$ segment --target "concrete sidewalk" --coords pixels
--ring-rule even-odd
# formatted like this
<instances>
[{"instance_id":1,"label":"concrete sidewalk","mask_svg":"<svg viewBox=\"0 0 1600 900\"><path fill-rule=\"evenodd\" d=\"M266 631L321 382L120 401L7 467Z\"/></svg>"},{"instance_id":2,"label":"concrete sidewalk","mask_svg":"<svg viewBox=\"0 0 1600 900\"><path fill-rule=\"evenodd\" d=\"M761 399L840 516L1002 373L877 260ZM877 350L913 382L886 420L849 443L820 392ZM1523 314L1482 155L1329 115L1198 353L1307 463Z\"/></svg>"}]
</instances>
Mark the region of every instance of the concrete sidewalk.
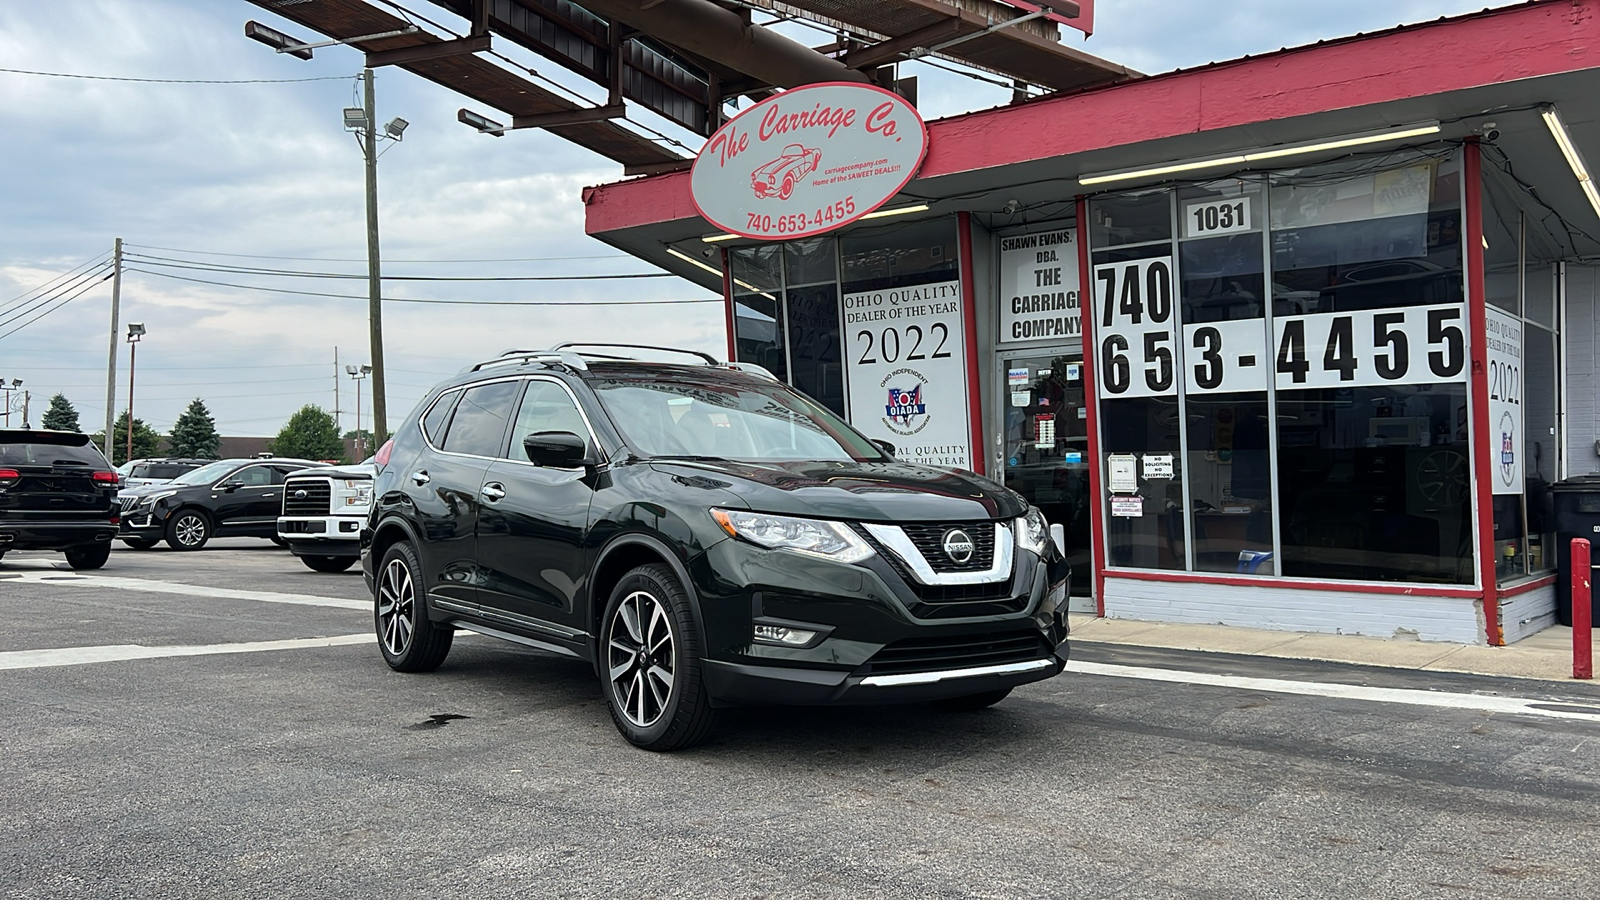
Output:
<instances>
[{"instance_id":1,"label":"concrete sidewalk","mask_svg":"<svg viewBox=\"0 0 1600 900\"><path fill-rule=\"evenodd\" d=\"M1179 624L1103 618L1085 614L1071 614L1072 639L1089 642L1327 661L1410 669L1562 681L1572 680L1572 628L1556 625L1506 647L1475 646L1362 636L1283 632L1218 625Z\"/></svg>"}]
</instances>

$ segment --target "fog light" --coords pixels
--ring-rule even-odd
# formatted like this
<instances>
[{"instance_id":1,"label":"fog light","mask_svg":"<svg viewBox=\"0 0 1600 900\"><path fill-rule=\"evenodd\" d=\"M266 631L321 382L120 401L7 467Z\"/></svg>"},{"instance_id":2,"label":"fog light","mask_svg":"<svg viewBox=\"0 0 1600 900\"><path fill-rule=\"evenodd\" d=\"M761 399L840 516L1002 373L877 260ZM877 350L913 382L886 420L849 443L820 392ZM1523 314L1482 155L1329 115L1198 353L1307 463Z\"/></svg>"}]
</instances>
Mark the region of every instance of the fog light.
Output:
<instances>
[{"instance_id":1,"label":"fog light","mask_svg":"<svg viewBox=\"0 0 1600 900\"><path fill-rule=\"evenodd\" d=\"M813 641L817 635L816 631L772 625L756 624L754 628L754 640L759 643L798 647L807 645Z\"/></svg>"}]
</instances>

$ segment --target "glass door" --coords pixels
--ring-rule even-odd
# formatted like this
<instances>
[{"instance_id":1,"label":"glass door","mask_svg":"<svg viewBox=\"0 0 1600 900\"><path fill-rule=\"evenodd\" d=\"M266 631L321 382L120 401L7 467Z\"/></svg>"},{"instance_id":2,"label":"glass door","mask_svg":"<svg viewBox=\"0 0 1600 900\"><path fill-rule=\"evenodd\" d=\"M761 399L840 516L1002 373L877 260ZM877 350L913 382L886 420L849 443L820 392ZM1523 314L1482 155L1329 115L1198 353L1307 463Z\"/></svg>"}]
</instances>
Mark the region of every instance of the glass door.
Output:
<instances>
[{"instance_id":1,"label":"glass door","mask_svg":"<svg viewBox=\"0 0 1600 900\"><path fill-rule=\"evenodd\" d=\"M1086 402L1081 351L1074 349L1070 354L1034 350L1001 357L1004 369L1005 484L1041 510L1052 525L1061 524L1065 531L1065 551L1073 570L1070 590L1077 599L1072 608L1092 611L1093 605L1081 602L1090 596L1092 581L1090 517L1094 514L1094 499L1090 491Z\"/></svg>"}]
</instances>

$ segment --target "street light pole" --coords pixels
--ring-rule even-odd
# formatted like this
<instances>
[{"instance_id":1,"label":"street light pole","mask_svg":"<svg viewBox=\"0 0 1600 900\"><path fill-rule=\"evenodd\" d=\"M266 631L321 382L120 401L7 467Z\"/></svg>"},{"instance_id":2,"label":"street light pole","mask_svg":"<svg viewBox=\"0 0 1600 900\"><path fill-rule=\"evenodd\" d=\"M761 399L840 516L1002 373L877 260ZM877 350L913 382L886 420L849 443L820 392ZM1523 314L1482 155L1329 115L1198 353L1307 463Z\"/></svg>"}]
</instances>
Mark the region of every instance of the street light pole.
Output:
<instances>
[{"instance_id":1,"label":"street light pole","mask_svg":"<svg viewBox=\"0 0 1600 900\"><path fill-rule=\"evenodd\" d=\"M146 332L145 326L140 323L128 323L127 340L130 346L129 402L127 410L128 420L125 462L131 462L133 458L134 404L134 388L136 353L137 344Z\"/></svg>"},{"instance_id":2,"label":"street light pole","mask_svg":"<svg viewBox=\"0 0 1600 900\"><path fill-rule=\"evenodd\" d=\"M361 402L362 394L360 381L368 376L373 371L373 367L368 365L357 366L353 365L346 365L346 371L355 383L356 409L356 423L355 430L356 452L357 462L365 458L364 445L361 433Z\"/></svg>"},{"instance_id":3,"label":"street light pole","mask_svg":"<svg viewBox=\"0 0 1600 900\"><path fill-rule=\"evenodd\" d=\"M19 389L23 382L22 379L13 379L8 383L0 378L0 390L5 391L4 408L4 428L10 429L10 415L12 396L12 391Z\"/></svg>"},{"instance_id":4,"label":"street light pole","mask_svg":"<svg viewBox=\"0 0 1600 900\"><path fill-rule=\"evenodd\" d=\"M384 366L381 297L381 275L377 197L377 154L378 134L375 104L374 73L370 67L363 70L365 123L363 142L365 161L367 239L368 244L370 357L373 386L374 439L379 446L386 438L386 395Z\"/></svg>"}]
</instances>

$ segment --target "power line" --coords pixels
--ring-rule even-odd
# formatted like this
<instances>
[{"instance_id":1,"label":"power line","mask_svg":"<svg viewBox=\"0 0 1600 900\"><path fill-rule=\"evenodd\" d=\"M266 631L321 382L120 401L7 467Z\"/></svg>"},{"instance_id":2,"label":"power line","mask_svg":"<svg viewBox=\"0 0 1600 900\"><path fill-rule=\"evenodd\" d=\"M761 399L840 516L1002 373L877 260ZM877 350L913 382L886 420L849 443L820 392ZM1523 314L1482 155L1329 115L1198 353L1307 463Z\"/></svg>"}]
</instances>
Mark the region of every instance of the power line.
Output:
<instances>
[{"instance_id":1,"label":"power line","mask_svg":"<svg viewBox=\"0 0 1600 900\"><path fill-rule=\"evenodd\" d=\"M721 303L721 298L698 300L574 301L493 301L453 300L382 297L383 302L491 306L545 306L552 307L668 305L698 303ZM365 295L350 295L254 286L208 280L125 266L124 272L138 272L165 278L245 290L307 296L362 300L370 299Z\"/></svg>"},{"instance_id":2,"label":"power line","mask_svg":"<svg viewBox=\"0 0 1600 900\"><path fill-rule=\"evenodd\" d=\"M0 334L1 340L32 324L47 315L58 310L97 285L113 276L109 273L100 279L86 284L71 295L18 326Z\"/></svg>"},{"instance_id":3,"label":"power line","mask_svg":"<svg viewBox=\"0 0 1600 900\"><path fill-rule=\"evenodd\" d=\"M57 286L50 294L38 295L14 306L0 314L0 329L33 312L56 301L65 294L92 280L94 276L103 272L110 268L110 264L103 264L77 276L65 284Z\"/></svg>"},{"instance_id":4,"label":"power line","mask_svg":"<svg viewBox=\"0 0 1600 900\"><path fill-rule=\"evenodd\" d=\"M496 263L505 262L533 262L600 259L633 259L628 254L606 254L600 255L561 256L526 258L464 259L393 259L385 257L383 261L386 265L399 263L416 264ZM137 247L149 250L157 250L195 255L291 261L367 263L367 258L329 258L261 255L217 252L134 244L125 242L124 247Z\"/></svg>"},{"instance_id":5,"label":"power line","mask_svg":"<svg viewBox=\"0 0 1600 900\"><path fill-rule=\"evenodd\" d=\"M162 267L222 273L282 277L299 277L365 280L370 276L365 274L317 272L259 267L231 266L131 253L125 255L138 262ZM677 277L672 273L629 273L541 276L382 276L385 281L444 281L457 282L611 280L620 279Z\"/></svg>"},{"instance_id":6,"label":"power line","mask_svg":"<svg viewBox=\"0 0 1600 900\"><path fill-rule=\"evenodd\" d=\"M107 81L146 83L181 84L251 84L294 83L353 79L357 76L330 76L289 79L256 79L234 80L196 79L163 79L88 75L72 73L61 73L4 68L0 68L0 72L14 74Z\"/></svg>"},{"instance_id":7,"label":"power line","mask_svg":"<svg viewBox=\"0 0 1600 900\"><path fill-rule=\"evenodd\" d=\"M109 251L77 266L65 273L59 275L47 282L4 302L11 303L17 301L30 302L26 299L49 289L57 282L67 279L74 274L99 262L104 262L110 255ZM0 317L9 314L15 307L10 309L0 310Z\"/></svg>"}]
</instances>

